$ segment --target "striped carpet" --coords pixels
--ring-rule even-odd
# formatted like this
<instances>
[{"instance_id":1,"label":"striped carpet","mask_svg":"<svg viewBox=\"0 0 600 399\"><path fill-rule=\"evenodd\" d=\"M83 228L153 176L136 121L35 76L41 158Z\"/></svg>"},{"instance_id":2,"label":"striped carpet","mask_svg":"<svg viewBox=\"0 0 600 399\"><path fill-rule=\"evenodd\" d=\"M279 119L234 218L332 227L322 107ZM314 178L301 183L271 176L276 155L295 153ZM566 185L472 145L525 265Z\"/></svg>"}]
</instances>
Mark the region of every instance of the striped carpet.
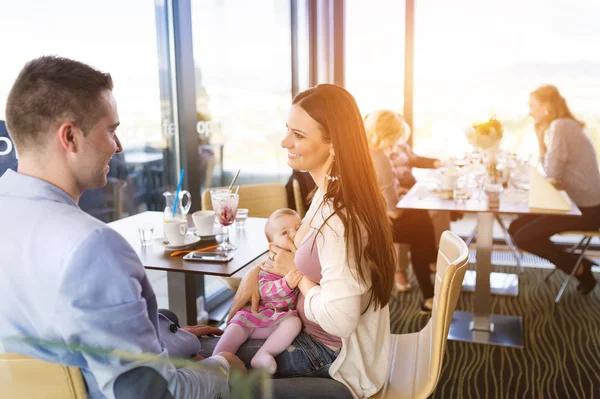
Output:
<instances>
[{"instance_id":1,"label":"striped carpet","mask_svg":"<svg viewBox=\"0 0 600 399\"><path fill-rule=\"evenodd\" d=\"M553 300L564 278L563 273L555 273L547 283L543 279L551 270L527 267L521 276L519 297L493 296L493 313L523 316L525 349L518 349L453 341L448 341L441 378L432 398L600 398L600 286L584 298L576 290L576 282L571 282L557 306ZM414 289L408 293L396 293L399 302L391 302L391 327L393 333L407 333L419 331L427 322L430 317L419 314L420 291ZM473 311L473 293L461 293L456 310ZM494 271L517 272L516 268L499 266ZM416 280L410 276L413 287L417 286ZM595 273L597 280L600 275Z\"/></svg>"}]
</instances>

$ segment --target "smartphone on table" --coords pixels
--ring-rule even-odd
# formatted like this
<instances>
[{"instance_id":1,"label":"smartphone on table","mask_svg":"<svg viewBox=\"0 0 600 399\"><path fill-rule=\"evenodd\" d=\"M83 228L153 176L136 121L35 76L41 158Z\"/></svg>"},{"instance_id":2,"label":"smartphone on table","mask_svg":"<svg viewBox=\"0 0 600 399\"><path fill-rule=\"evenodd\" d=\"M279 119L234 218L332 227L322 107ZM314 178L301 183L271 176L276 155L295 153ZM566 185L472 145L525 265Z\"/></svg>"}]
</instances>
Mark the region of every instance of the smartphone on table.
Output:
<instances>
[{"instance_id":1,"label":"smartphone on table","mask_svg":"<svg viewBox=\"0 0 600 399\"><path fill-rule=\"evenodd\" d=\"M183 257L184 260L193 261L216 262L229 262L233 257L233 253L229 252L211 252L208 251L204 252L191 252L187 254Z\"/></svg>"}]
</instances>

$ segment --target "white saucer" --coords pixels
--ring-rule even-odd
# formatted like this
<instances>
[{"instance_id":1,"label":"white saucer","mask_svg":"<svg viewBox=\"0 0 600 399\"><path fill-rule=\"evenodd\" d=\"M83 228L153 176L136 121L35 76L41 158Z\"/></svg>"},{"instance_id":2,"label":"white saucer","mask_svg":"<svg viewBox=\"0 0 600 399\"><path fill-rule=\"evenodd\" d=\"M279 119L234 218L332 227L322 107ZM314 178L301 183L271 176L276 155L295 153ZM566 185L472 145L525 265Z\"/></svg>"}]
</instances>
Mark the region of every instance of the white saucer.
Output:
<instances>
[{"instance_id":1,"label":"white saucer","mask_svg":"<svg viewBox=\"0 0 600 399\"><path fill-rule=\"evenodd\" d=\"M221 226L217 226L213 228L212 234L204 235L198 235L196 229L194 228L190 229L194 235L202 239L203 240L211 240L216 238L216 236L223 233Z\"/></svg>"},{"instance_id":2,"label":"white saucer","mask_svg":"<svg viewBox=\"0 0 600 399\"><path fill-rule=\"evenodd\" d=\"M165 250L170 251L174 251L184 249L194 244L199 242L201 238L194 235L187 234L185 238L184 244L180 245L170 245L168 242L166 237L161 237L157 239L164 247Z\"/></svg>"}]
</instances>

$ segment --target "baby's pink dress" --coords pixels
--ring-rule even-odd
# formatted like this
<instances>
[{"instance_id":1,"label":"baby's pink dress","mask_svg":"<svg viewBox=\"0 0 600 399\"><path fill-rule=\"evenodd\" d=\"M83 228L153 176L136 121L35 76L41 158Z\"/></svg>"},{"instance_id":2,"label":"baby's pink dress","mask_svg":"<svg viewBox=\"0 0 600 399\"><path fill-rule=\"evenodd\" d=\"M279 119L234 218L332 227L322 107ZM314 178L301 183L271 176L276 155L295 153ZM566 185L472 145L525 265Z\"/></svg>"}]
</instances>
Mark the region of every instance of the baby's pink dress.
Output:
<instances>
[{"instance_id":1,"label":"baby's pink dress","mask_svg":"<svg viewBox=\"0 0 600 399\"><path fill-rule=\"evenodd\" d=\"M259 286L261 298L259 305L259 311L256 315L251 312L251 307L247 306L236 313L232 318L229 323L233 323L250 328L258 328L277 325L285 319L291 316L298 316L295 307L299 290L289 288L285 279L274 274L263 271L259 272Z\"/></svg>"}]
</instances>

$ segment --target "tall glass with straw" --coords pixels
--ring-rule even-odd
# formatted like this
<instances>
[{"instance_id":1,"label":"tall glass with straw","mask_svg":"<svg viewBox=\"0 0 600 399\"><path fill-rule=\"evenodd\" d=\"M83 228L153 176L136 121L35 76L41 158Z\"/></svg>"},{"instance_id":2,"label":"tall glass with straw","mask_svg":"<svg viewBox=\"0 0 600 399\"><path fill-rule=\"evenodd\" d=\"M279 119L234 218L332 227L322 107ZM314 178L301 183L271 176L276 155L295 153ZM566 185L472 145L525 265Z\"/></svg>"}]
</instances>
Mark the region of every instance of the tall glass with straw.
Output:
<instances>
[{"instance_id":1,"label":"tall glass with straw","mask_svg":"<svg viewBox=\"0 0 600 399\"><path fill-rule=\"evenodd\" d=\"M211 190L211 200L217 219L222 226L224 235L223 242L219 245L219 249L226 251L235 250L236 248L230 241L229 236L231 223L232 225L235 220L239 201L238 191L240 186L238 186L234 194L232 191L233 186L237 179L242 169L238 169L231 182L228 189L217 189Z\"/></svg>"},{"instance_id":2,"label":"tall glass with straw","mask_svg":"<svg viewBox=\"0 0 600 399\"><path fill-rule=\"evenodd\" d=\"M239 196L237 193L233 193L223 190L219 191L211 191L211 195L212 205L218 221L223 227L224 237L223 242L219 245L219 249L226 251L236 250L236 246L231 244L229 236L231 223L232 225L235 220L239 201Z\"/></svg>"}]
</instances>

